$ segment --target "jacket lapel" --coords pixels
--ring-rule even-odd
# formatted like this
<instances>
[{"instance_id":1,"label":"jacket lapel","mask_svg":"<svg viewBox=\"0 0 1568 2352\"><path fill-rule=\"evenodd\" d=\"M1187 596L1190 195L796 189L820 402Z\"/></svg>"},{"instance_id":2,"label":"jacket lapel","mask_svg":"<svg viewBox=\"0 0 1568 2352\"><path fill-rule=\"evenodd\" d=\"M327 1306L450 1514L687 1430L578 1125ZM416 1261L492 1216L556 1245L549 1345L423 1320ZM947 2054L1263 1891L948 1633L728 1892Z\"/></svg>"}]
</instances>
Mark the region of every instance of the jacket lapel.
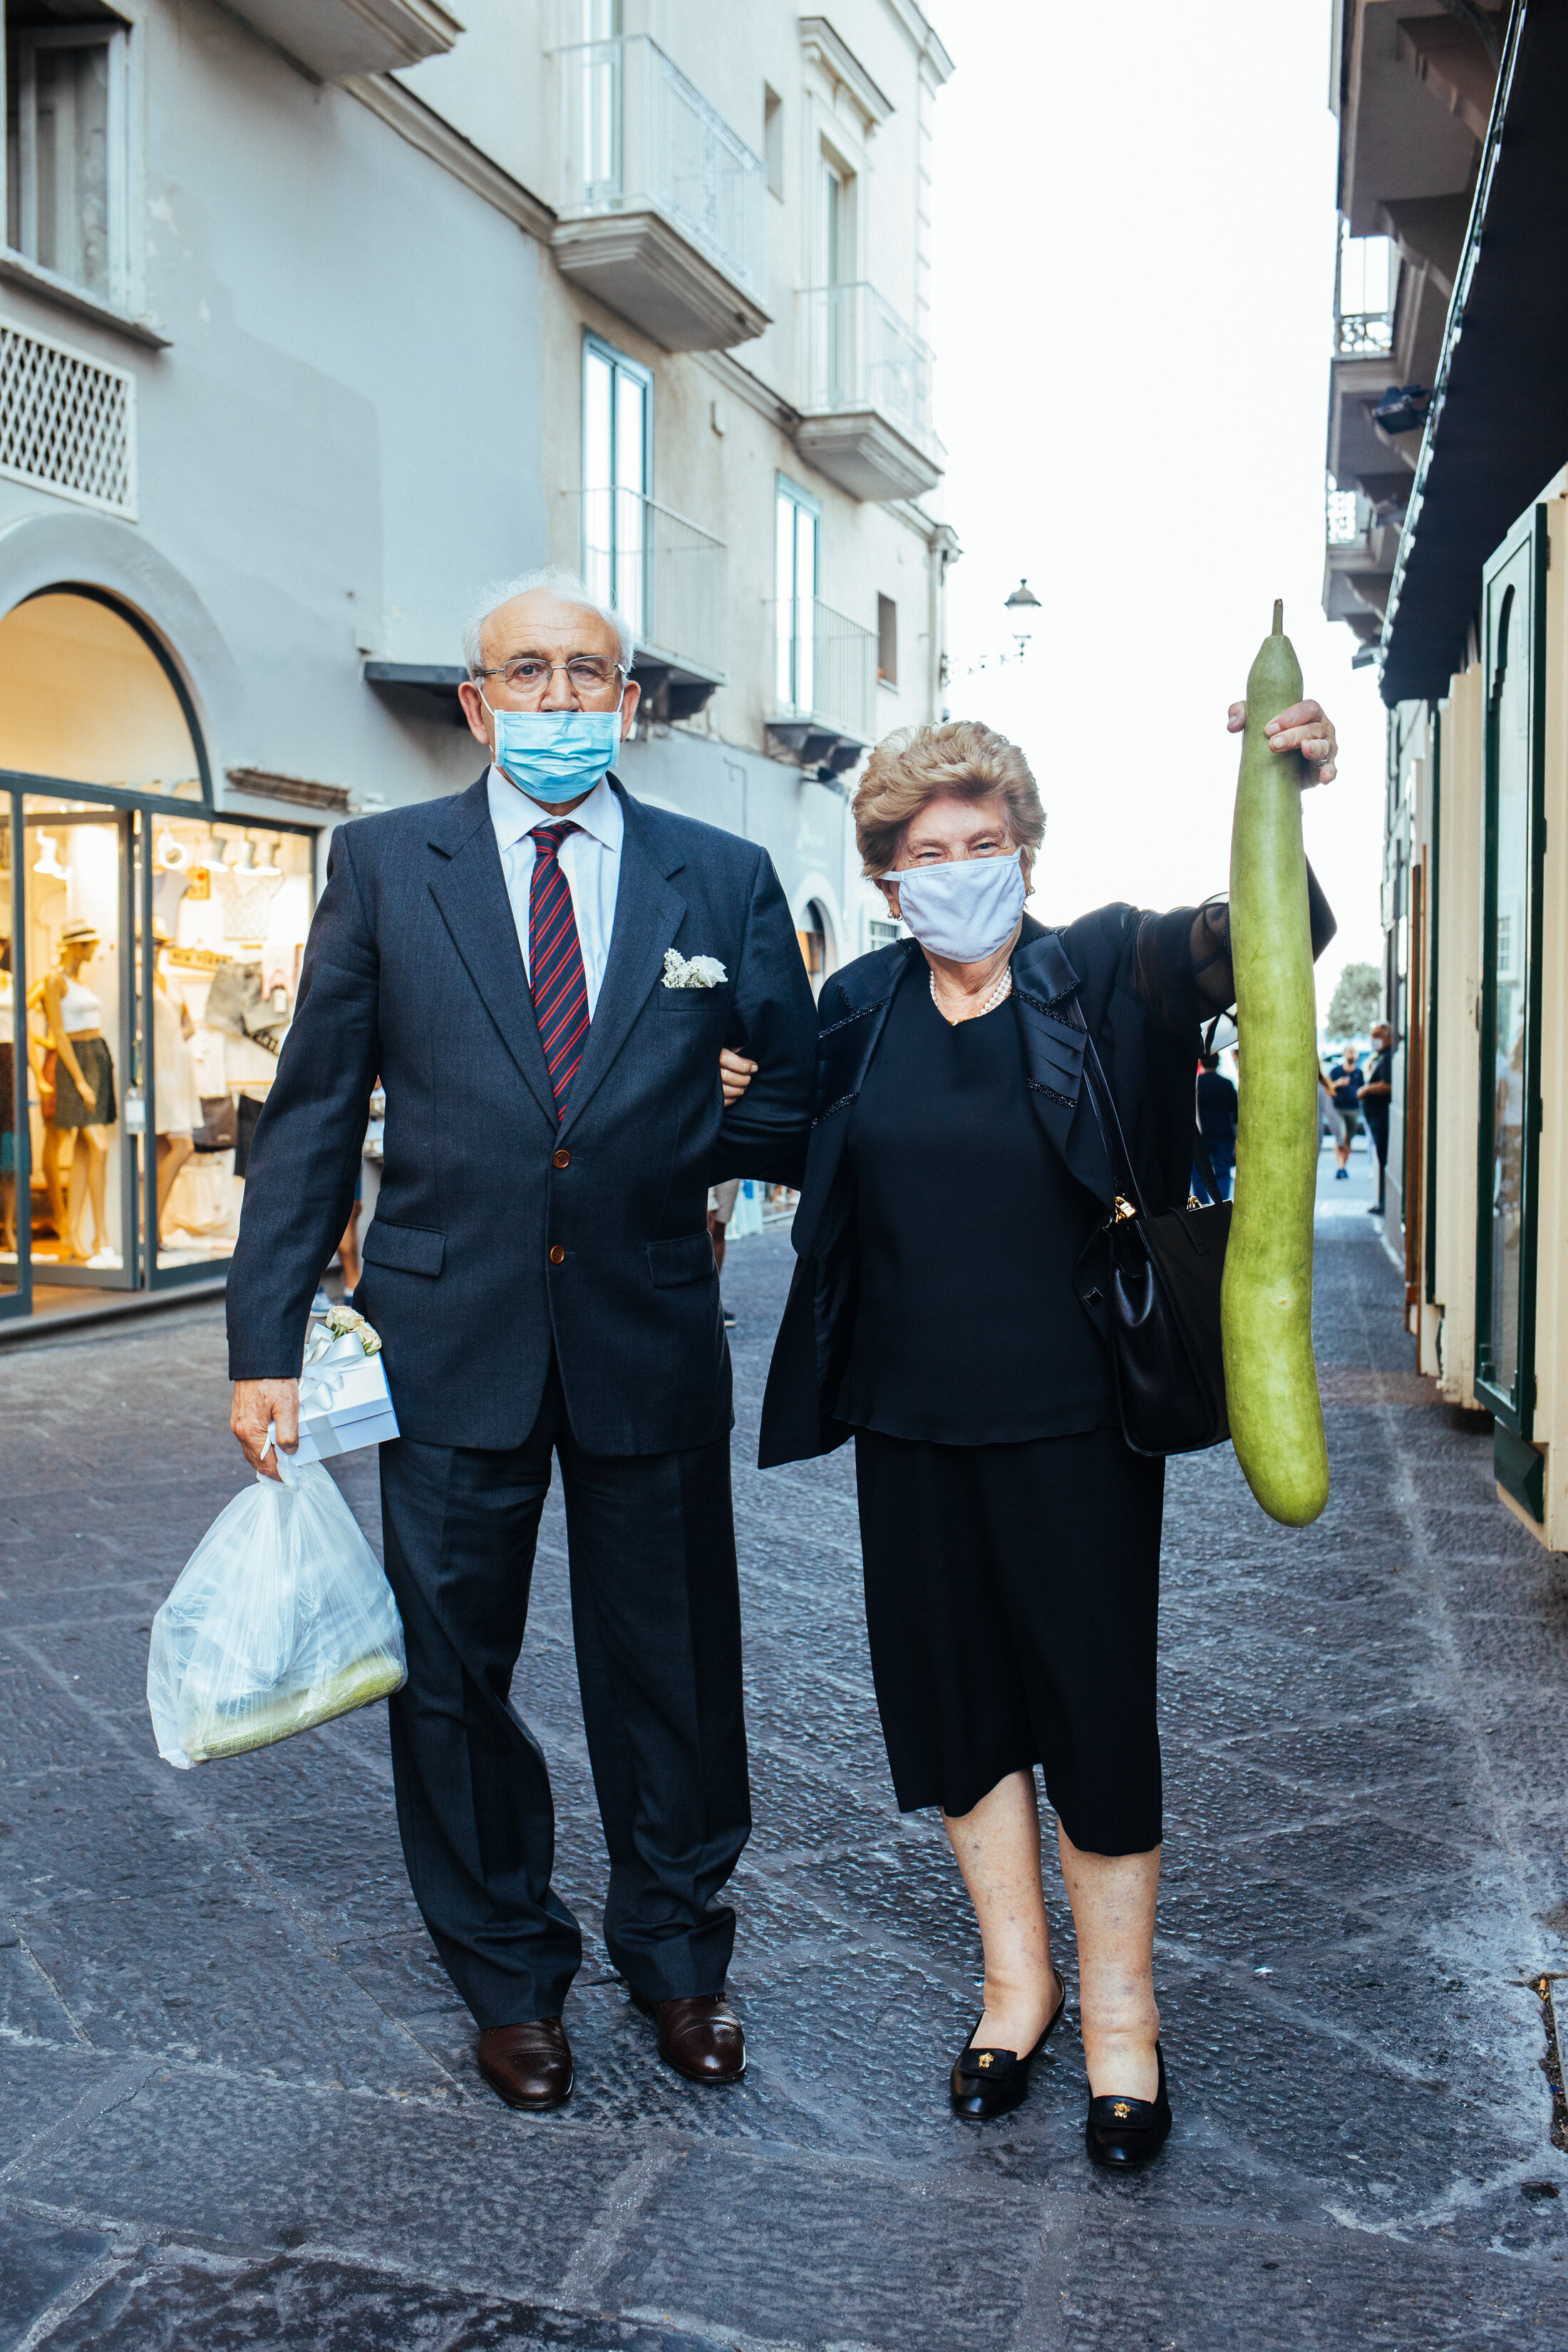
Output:
<instances>
[{"instance_id":1,"label":"jacket lapel","mask_svg":"<svg viewBox=\"0 0 1568 2352\"><path fill-rule=\"evenodd\" d=\"M1110 1160L1083 1074L1087 1036L1075 999L1081 982L1057 934L1041 931L1023 943L1014 959L1014 1003L1032 1103L1047 1136L1073 1176L1109 1207L1116 1197Z\"/></svg>"},{"instance_id":2,"label":"jacket lapel","mask_svg":"<svg viewBox=\"0 0 1568 2352\"><path fill-rule=\"evenodd\" d=\"M562 1126L563 1133L580 1115L608 1072L661 973L665 951L673 944L687 909L687 902L668 878L685 863L682 855L667 851L658 839L658 828L612 776L625 818L619 877L608 957L584 1055L568 1093Z\"/></svg>"},{"instance_id":3,"label":"jacket lapel","mask_svg":"<svg viewBox=\"0 0 1568 2352\"><path fill-rule=\"evenodd\" d=\"M495 1026L553 1129L557 1123L556 1107L538 1031L512 912L489 816L487 780L483 778L467 793L439 804L428 838L439 862L428 886L457 950Z\"/></svg>"}]
</instances>

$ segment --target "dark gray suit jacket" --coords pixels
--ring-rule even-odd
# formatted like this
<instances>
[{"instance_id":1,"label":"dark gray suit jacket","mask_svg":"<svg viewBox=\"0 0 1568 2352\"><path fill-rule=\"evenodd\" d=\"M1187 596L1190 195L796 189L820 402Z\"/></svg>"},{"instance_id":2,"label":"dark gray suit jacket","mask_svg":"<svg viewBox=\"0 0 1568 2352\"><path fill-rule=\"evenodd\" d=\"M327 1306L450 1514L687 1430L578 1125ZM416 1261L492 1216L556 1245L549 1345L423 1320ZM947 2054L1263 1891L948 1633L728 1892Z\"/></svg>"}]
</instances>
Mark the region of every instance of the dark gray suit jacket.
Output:
<instances>
[{"instance_id":1,"label":"dark gray suit jacket","mask_svg":"<svg viewBox=\"0 0 1568 2352\"><path fill-rule=\"evenodd\" d=\"M618 893L607 965L583 1058L559 1125L481 777L465 794L362 820L337 832L306 953L295 1016L256 1134L226 1297L232 1378L287 1378L299 1372L310 1299L352 1210L370 1093L379 1073L387 1098L383 1181L356 1301L379 1332L402 1433L432 1443L497 1449L521 1444L536 1418L553 1348L575 1436L590 1451L612 1454L657 1453L703 1444L731 1425L731 1367L705 1213L708 1184L730 1173L799 1181L808 1118L817 1019L790 914L767 855L744 838L638 803L612 778L626 815ZM663 987L663 959L669 947L720 959L729 979L710 991ZM761 1064L742 1103L723 1111L717 1056L727 1043Z\"/></svg>"}]
</instances>

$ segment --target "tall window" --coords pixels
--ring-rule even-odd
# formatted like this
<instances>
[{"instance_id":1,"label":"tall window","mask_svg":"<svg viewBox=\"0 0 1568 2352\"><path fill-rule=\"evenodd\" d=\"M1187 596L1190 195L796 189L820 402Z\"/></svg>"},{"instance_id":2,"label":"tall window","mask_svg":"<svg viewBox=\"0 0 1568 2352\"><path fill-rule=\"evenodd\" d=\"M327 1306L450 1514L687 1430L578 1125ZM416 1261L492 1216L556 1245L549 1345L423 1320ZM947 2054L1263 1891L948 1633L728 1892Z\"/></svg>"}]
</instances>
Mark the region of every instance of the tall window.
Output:
<instances>
[{"instance_id":1,"label":"tall window","mask_svg":"<svg viewBox=\"0 0 1568 2352\"><path fill-rule=\"evenodd\" d=\"M637 635L643 633L646 616L647 542L646 504L651 482L652 383L648 372L591 336L584 344L584 573L594 594L621 612Z\"/></svg>"},{"instance_id":2,"label":"tall window","mask_svg":"<svg viewBox=\"0 0 1568 2352\"><path fill-rule=\"evenodd\" d=\"M846 204L845 177L834 163L825 158L823 167L824 283L830 286L840 284L843 255Z\"/></svg>"},{"instance_id":3,"label":"tall window","mask_svg":"<svg viewBox=\"0 0 1568 2352\"><path fill-rule=\"evenodd\" d=\"M14 249L105 302L121 298L126 30L100 17L90 23L9 23L5 41L6 129L5 240Z\"/></svg>"},{"instance_id":4,"label":"tall window","mask_svg":"<svg viewBox=\"0 0 1568 2352\"><path fill-rule=\"evenodd\" d=\"M895 600L878 593L878 677L880 683L896 688L898 681L898 645L897 605Z\"/></svg>"},{"instance_id":5,"label":"tall window","mask_svg":"<svg viewBox=\"0 0 1568 2352\"><path fill-rule=\"evenodd\" d=\"M776 524L777 695L781 710L812 711L815 702L815 609L818 581L819 509L815 499L782 475L777 483Z\"/></svg>"}]
</instances>

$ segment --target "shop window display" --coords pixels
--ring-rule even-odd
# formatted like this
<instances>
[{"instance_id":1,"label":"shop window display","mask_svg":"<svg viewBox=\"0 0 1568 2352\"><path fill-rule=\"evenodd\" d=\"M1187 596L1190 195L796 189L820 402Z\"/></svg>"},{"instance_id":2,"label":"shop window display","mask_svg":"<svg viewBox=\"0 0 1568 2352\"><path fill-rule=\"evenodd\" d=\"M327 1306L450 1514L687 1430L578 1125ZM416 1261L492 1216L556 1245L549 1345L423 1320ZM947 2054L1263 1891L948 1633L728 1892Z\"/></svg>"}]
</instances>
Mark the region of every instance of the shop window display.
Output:
<instances>
[{"instance_id":1,"label":"shop window display","mask_svg":"<svg viewBox=\"0 0 1568 2352\"><path fill-rule=\"evenodd\" d=\"M313 899L314 834L306 826L247 823L216 814L194 706L176 664L150 624L102 591L60 586L0 614L0 1313L65 1309L74 1288L144 1286L222 1266L236 1241L248 1147L291 1015Z\"/></svg>"},{"instance_id":2,"label":"shop window display","mask_svg":"<svg viewBox=\"0 0 1568 2352\"><path fill-rule=\"evenodd\" d=\"M19 1267L16 1216L19 1155L17 1145L17 1058L16 1050L17 1006L15 982L15 958L12 933L15 885L11 820L8 802L0 797L0 1294L16 1291Z\"/></svg>"},{"instance_id":3,"label":"shop window display","mask_svg":"<svg viewBox=\"0 0 1568 2352\"><path fill-rule=\"evenodd\" d=\"M121 813L80 803L26 803L24 891L26 924L26 1049L32 1166L31 1249L36 1278L61 1267L89 1266L101 1276L122 1269L125 1168L120 1104L122 1092L121 938L128 820Z\"/></svg>"},{"instance_id":4,"label":"shop window display","mask_svg":"<svg viewBox=\"0 0 1568 2352\"><path fill-rule=\"evenodd\" d=\"M153 1118L158 1165L159 1265L228 1255L237 1234L246 1160L258 1114L276 1074L277 1057L292 1010L311 908L312 844L308 836L224 823L153 817L153 934L157 945L152 1019L155 1083Z\"/></svg>"}]
</instances>

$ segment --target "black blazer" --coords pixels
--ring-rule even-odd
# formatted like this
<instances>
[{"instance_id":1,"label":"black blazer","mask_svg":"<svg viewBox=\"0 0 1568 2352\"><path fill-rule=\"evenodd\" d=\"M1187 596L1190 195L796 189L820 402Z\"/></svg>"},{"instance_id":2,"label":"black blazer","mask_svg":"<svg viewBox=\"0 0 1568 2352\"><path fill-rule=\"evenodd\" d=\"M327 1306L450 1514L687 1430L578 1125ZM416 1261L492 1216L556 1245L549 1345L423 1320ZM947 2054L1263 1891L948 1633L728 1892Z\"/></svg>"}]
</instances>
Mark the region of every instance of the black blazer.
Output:
<instances>
[{"instance_id":1,"label":"black blazer","mask_svg":"<svg viewBox=\"0 0 1568 2352\"><path fill-rule=\"evenodd\" d=\"M816 1014L792 919L767 854L745 838L638 803L612 777L626 819L610 952L585 1050L559 1126L482 778L464 794L389 812L339 829L308 944L295 1016L255 1136L226 1297L232 1378L297 1375L310 1299L352 1211L371 1089L379 1073L387 1097L383 1181L355 1301L378 1329L402 1433L430 1443L498 1449L521 1444L536 1418L553 1349L574 1434L590 1452L626 1455L694 1447L731 1426L731 1367L705 1213L708 1185L730 1173L799 1181L808 1118ZM669 990L660 981L669 947L721 960L729 979L712 990ZM727 1043L761 1064L743 1101L723 1111L717 1056Z\"/></svg>"},{"instance_id":2,"label":"black blazer","mask_svg":"<svg viewBox=\"0 0 1568 2352\"><path fill-rule=\"evenodd\" d=\"M1183 1204L1189 1195L1195 1118L1194 1072L1201 1046L1200 1012L1188 943L1196 909L1187 907L1157 917L1112 903L1053 933L1026 916L1014 957L1011 1007L1020 1033L1024 1077L1042 1129L1071 1173L1110 1212L1116 1190L1107 1147L1082 1077L1086 1032L1092 1036L1117 1108L1140 1188L1151 1210ZM844 1157L847 1118L875 1053L893 996L906 980L920 985L927 967L915 942L903 940L846 966L824 987L820 1002L816 1113L794 1235L797 1263L773 1354L763 1409L759 1461L763 1468L831 1451L852 1433L833 1413L851 1349L858 1287L855 1191ZM1087 1312L1103 1334L1102 1278L1087 1257L1077 1276L1078 1299L1063 1311ZM1334 933L1334 919L1310 874L1314 955ZM1067 1017L1075 1004L1083 1027Z\"/></svg>"}]
</instances>

